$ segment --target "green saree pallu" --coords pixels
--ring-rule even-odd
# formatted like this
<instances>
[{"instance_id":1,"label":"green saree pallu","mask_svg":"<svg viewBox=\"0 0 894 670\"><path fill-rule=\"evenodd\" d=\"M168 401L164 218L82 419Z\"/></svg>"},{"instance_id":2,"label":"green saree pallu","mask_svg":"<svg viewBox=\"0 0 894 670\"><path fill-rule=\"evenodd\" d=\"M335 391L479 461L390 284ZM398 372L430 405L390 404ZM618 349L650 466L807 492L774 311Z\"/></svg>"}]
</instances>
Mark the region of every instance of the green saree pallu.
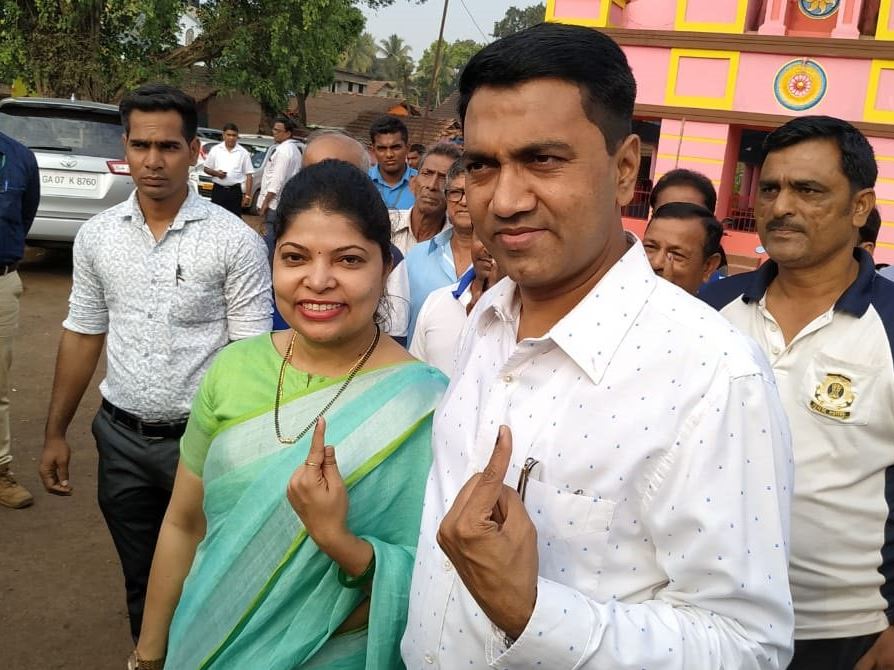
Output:
<instances>
[{"instance_id":1,"label":"green saree pallu","mask_svg":"<svg viewBox=\"0 0 894 670\"><path fill-rule=\"evenodd\" d=\"M338 466L349 492L348 529L371 544L375 554L369 621L365 634L363 630L334 636L334 632L367 595L363 590L344 588L338 581L338 565L317 548L284 494L291 475L306 460L313 430L293 445L283 445L275 439L271 407L224 423L212 437L202 473L207 534L198 548L170 628L166 668L172 670L290 670L306 667L389 669L401 667L399 644L406 622L409 587L417 540L425 485L431 461L431 417L447 383L443 375L420 363L407 363L358 374L327 414L326 444L335 446ZM338 379L287 397L279 410L285 433L293 434L308 424L339 389Z\"/></svg>"}]
</instances>

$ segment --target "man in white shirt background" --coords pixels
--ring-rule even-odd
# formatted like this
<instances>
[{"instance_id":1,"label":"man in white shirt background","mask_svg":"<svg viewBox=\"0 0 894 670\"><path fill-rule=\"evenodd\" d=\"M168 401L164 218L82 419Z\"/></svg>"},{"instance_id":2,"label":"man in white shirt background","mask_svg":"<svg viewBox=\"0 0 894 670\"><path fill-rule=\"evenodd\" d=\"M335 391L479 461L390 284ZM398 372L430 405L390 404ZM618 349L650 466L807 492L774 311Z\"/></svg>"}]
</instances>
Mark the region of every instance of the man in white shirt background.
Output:
<instances>
[{"instance_id":1,"label":"man in white shirt background","mask_svg":"<svg viewBox=\"0 0 894 670\"><path fill-rule=\"evenodd\" d=\"M641 244L623 231L620 212L633 196L640 158L640 140L631 130L636 85L623 52L609 37L585 27L542 24L492 43L471 58L460 78L460 117L464 124L467 199L475 229L508 277L483 295L466 324L453 379L433 421L433 466L428 480L402 652L407 668L501 668L699 670L785 668L791 654L793 618L787 571L788 520L792 470L788 429L769 366L757 347L701 302L654 275Z\"/></svg>"},{"instance_id":2,"label":"man in white shirt background","mask_svg":"<svg viewBox=\"0 0 894 670\"><path fill-rule=\"evenodd\" d=\"M262 177L259 195L259 203L258 214L265 220L265 239L268 249L268 254L272 258L274 241L273 230L273 222L280 195L287 181L300 170L302 162L302 154L297 141L292 136L296 123L290 118L283 115L276 118L271 131L275 142L267 161Z\"/></svg>"},{"instance_id":3,"label":"man in white shirt background","mask_svg":"<svg viewBox=\"0 0 894 670\"><path fill-rule=\"evenodd\" d=\"M437 368L449 377L453 374L454 357L468 315L483 293L505 276L494 259L473 230L471 252L472 266L455 283L433 291L425 301L417 317L409 353ZM459 197L465 198L464 189L454 189L447 190L448 199Z\"/></svg>"},{"instance_id":4,"label":"man in white shirt background","mask_svg":"<svg viewBox=\"0 0 894 670\"><path fill-rule=\"evenodd\" d=\"M253 183L253 166L248 151L238 143L239 135L238 127L232 123L226 123L223 127L223 142L216 145L210 150L203 166L205 173L212 177L213 187L211 197L211 201L241 218L242 208L250 203Z\"/></svg>"}]
</instances>

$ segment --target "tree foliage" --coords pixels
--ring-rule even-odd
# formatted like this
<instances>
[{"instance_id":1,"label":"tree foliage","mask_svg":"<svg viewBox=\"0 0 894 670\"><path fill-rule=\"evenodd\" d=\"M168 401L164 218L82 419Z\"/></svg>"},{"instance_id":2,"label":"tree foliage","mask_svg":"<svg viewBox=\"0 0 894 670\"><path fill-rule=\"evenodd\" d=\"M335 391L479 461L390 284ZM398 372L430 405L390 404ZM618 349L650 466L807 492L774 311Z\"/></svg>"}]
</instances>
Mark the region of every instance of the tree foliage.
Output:
<instances>
[{"instance_id":1,"label":"tree foliage","mask_svg":"<svg viewBox=\"0 0 894 670\"><path fill-rule=\"evenodd\" d=\"M357 5L389 6L395 0L204 0L200 2L181 0L0 0L0 81L22 80L38 94L65 98L73 93L82 98L113 102L131 87L149 80L174 80L193 64L205 63L211 82L219 88L247 93L257 98L268 113L285 108L289 93L298 95L300 112L304 96L332 81L334 67L348 47L361 34L365 21ZM188 47L175 44L179 18L189 8L195 9L203 31Z\"/></svg>"},{"instance_id":2,"label":"tree foliage","mask_svg":"<svg viewBox=\"0 0 894 670\"><path fill-rule=\"evenodd\" d=\"M518 32L524 29L543 22L545 15L545 5L540 3L529 7L520 9L514 6L509 7L503 19L494 23L493 35L496 40Z\"/></svg>"},{"instance_id":3,"label":"tree foliage","mask_svg":"<svg viewBox=\"0 0 894 670\"><path fill-rule=\"evenodd\" d=\"M361 74L372 74L377 65L378 47L375 37L370 32L362 32L348 47L342 56L338 66Z\"/></svg>"},{"instance_id":4,"label":"tree foliage","mask_svg":"<svg viewBox=\"0 0 894 670\"><path fill-rule=\"evenodd\" d=\"M436 107L457 88L460 72L470 58L485 46L469 39L442 43L441 58L436 82L434 88L434 96L430 102L432 107ZM425 51L418 64L414 78L414 83L423 103L427 98L432 82L434 67L434 56L437 45L437 39Z\"/></svg>"},{"instance_id":5,"label":"tree foliage","mask_svg":"<svg viewBox=\"0 0 894 670\"><path fill-rule=\"evenodd\" d=\"M386 79L393 81L404 96L409 96L411 92L410 80L414 69L414 63L410 54L411 49L400 36L393 34L386 39L381 40L378 48L381 55L380 70Z\"/></svg>"}]
</instances>

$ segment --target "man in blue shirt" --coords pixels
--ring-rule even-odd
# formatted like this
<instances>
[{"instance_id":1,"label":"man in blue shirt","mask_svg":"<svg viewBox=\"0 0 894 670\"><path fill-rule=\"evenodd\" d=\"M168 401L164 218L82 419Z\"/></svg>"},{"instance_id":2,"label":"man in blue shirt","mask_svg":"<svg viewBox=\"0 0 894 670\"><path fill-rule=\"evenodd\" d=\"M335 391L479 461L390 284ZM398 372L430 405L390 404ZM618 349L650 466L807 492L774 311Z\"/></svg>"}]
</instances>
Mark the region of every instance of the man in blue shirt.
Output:
<instances>
[{"instance_id":1,"label":"man in blue shirt","mask_svg":"<svg viewBox=\"0 0 894 670\"><path fill-rule=\"evenodd\" d=\"M409 179L418 173L407 165L407 159L409 134L406 125L399 119L393 116L386 115L377 119L370 128L370 137L377 164L369 169L369 175L377 188L389 210L410 210L415 202Z\"/></svg>"},{"instance_id":2,"label":"man in blue shirt","mask_svg":"<svg viewBox=\"0 0 894 670\"><path fill-rule=\"evenodd\" d=\"M26 507L33 503L33 496L14 479L8 467L12 458L10 451L9 405L9 375L12 357L12 345L19 318L19 302L22 292L22 284L16 269L23 255L26 235L32 224L37 210L40 196L40 178L36 159L28 148L0 132L0 505L16 509Z\"/></svg>"}]
</instances>

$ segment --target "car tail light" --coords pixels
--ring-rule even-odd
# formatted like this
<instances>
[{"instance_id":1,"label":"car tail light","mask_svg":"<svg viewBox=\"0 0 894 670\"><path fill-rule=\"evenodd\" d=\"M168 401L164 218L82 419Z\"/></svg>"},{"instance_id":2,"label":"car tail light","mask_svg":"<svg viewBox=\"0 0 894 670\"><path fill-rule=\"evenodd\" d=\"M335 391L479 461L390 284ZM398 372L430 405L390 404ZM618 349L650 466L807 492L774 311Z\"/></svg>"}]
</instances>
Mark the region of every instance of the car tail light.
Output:
<instances>
[{"instance_id":1,"label":"car tail light","mask_svg":"<svg viewBox=\"0 0 894 670\"><path fill-rule=\"evenodd\" d=\"M121 175L128 176L131 174L127 161L111 160L106 162L110 171L110 172L117 175Z\"/></svg>"}]
</instances>

